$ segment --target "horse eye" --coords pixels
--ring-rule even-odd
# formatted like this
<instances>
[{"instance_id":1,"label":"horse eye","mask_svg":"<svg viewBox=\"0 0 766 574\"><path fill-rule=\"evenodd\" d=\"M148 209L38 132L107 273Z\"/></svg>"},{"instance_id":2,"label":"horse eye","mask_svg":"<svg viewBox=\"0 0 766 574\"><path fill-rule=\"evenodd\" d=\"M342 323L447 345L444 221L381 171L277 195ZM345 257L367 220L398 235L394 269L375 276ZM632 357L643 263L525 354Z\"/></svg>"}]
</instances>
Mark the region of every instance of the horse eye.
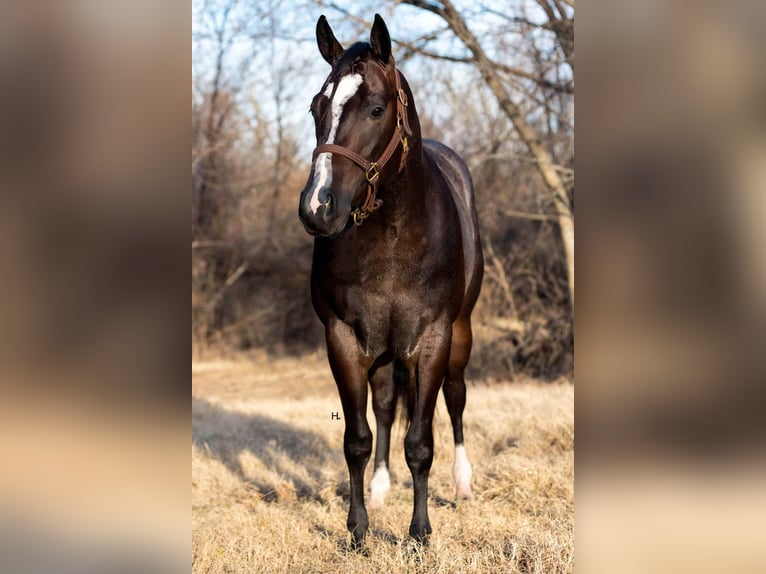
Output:
<instances>
[{"instance_id":1,"label":"horse eye","mask_svg":"<svg viewBox=\"0 0 766 574\"><path fill-rule=\"evenodd\" d=\"M377 118L381 117L384 113L385 109L383 107L377 106L372 111L372 116L376 118Z\"/></svg>"}]
</instances>

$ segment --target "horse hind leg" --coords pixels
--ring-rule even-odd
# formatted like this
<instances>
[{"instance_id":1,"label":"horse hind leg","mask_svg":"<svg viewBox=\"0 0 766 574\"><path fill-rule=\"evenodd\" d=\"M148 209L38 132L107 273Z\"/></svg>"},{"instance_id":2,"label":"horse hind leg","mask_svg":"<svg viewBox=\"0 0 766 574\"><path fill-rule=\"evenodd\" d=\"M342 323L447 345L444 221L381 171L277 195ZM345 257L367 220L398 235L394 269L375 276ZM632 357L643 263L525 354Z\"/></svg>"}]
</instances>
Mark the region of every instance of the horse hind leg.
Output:
<instances>
[{"instance_id":1,"label":"horse hind leg","mask_svg":"<svg viewBox=\"0 0 766 574\"><path fill-rule=\"evenodd\" d=\"M452 340L447 372L443 387L443 392L453 429L453 435L455 447L455 458L453 468L453 475L456 486L456 498L468 500L473 499L473 495L471 487L472 467L468 459L464 442L462 417L466 401L466 390L464 374L471 352L472 338L470 319L459 318L452 326Z\"/></svg>"},{"instance_id":2,"label":"horse hind leg","mask_svg":"<svg viewBox=\"0 0 766 574\"><path fill-rule=\"evenodd\" d=\"M384 506L385 497L390 488L389 467L390 438L391 430L395 415L397 394L393 378L393 367L391 363L377 369L370 378L373 400L373 409L376 419L376 440L374 466L374 473L369 485L370 489L370 494L367 506L370 510Z\"/></svg>"}]
</instances>

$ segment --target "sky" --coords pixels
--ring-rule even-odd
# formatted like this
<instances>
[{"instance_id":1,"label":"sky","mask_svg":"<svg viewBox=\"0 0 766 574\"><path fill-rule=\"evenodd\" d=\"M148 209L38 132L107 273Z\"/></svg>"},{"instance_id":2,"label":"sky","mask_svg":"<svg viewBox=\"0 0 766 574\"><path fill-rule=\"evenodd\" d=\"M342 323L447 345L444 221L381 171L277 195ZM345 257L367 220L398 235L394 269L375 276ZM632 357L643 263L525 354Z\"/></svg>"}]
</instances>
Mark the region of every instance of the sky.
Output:
<instances>
[{"instance_id":1,"label":"sky","mask_svg":"<svg viewBox=\"0 0 766 574\"><path fill-rule=\"evenodd\" d=\"M315 36L316 20L324 13L342 45L369 39L369 25L358 20L371 21L375 11L381 12L393 39L412 40L430 31L441 30L447 27L439 17L423 10L390 2L378 4L368 13L360 3L340 0L332 4L348 12L350 16L324 2L310 1L260 0L256 2L241 2L231 11L229 28L240 26L238 40L234 41L225 65L230 72L238 69L243 61L253 59L242 79L243 88L240 93L240 105L244 111L257 104L260 114L272 119L276 117L277 109L274 95L281 81L281 107L284 126L292 132L307 152L314 146L313 124L307 110L311 99L323 84L329 68L317 51ZM432 77L435 73L454 87L464 87L467 82L475 81L475 72L466 65L435 61L418 57L399 64L412 86L417 103L427 102L428 109L436 122L448 122L451 111L443 106L436 86L419 84L418 77ZM203 5L213 7L214 19L221 20L221 6L229 3L193 0L193 82L209 80L214 69L214 44L210 38L210 21L201 17ZM507 25L499 17L482 11L482 2L469 0L454 2L462 14L469 15L471 29L480 39L490 30ZM466 56L466 48L448 31L428 46L430 50L456 56ZM512 64L513 54L493 54L493 43L485 42L483 46L490 56ZM511 6L526 3L532 15L536 9L530 0L510 0ZM394 57L403 50L394 44ZM498 2L488 4L498 9Z\"/></svg>"}]
</instances>

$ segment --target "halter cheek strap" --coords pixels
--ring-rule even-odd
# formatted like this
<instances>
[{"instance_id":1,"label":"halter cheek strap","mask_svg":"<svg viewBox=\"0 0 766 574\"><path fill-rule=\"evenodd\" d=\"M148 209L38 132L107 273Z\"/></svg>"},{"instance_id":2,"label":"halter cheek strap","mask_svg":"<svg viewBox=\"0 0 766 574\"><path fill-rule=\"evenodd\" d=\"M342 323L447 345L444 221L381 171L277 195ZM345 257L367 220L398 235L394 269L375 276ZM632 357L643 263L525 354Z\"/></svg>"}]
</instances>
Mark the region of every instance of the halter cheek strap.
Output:
<instances>
[{"instance_id":1,"label":"halter cheek strap","mask_svg":"<svg viewBox=\"0 0 766 574\"><path fill-rule=\"evenodd\" d=\"M408 137L412 135L412 131L409 125L407 113L408 99L406 94L401 87L400 73L394 65L394 77L397 112L396 127L387 146L377 161L371 162L355 152L345 147L334 144L320 144L314 150L312 156L312 162L322 153L333 153L347 158L364 171L367 182L367 194L363 204L351 212L355 225L361 225L368 216L382 205L382 200L376 198L380 177L380 172L392 157L401 142L402 152L397 173L403 170L407 154L409 150Z\"/></svg>"}]
</instances>

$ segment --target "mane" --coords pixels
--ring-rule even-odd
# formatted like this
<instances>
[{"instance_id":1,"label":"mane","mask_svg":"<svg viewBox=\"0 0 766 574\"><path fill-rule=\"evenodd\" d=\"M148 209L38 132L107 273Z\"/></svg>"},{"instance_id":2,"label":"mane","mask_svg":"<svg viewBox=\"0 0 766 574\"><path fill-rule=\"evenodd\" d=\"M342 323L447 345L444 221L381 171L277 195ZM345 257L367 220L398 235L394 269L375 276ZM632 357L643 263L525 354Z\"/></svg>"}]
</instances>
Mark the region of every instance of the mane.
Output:
<instances>
[{"instance_id":1,"label":"mane","mask_svg":"<svg viewBox=\"0 0 766 574\"><path fill-rule=\"evenodd\" d=\"M368 42L357 42L350 46L342 55L336 63L331 73L331 78L335 80L344 75L347 71L352 70L355 63L365 60L365 56L368 56L378 62L380 62L375 57L372 47Z\"/></svg>"}]
</instances>

